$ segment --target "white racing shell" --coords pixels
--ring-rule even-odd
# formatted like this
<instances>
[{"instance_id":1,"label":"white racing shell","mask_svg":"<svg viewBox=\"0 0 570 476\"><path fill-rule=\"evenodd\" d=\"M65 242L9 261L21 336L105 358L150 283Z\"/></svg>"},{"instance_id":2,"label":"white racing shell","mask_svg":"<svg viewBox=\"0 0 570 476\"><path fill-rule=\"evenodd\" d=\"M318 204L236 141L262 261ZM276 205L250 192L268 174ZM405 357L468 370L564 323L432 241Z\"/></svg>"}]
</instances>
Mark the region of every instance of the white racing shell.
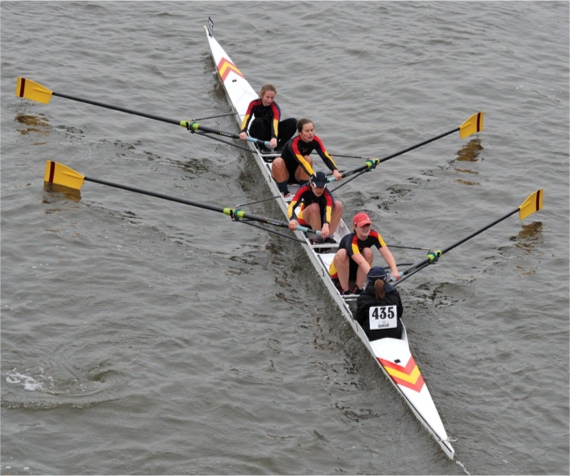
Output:
<instances>
[{"instance_id":1,"label":"white racing shell","mask_svg":"<svg viewBox=\"0 0 570 476\"><path fill-rule=\"evenodd\" d=\"M361 327L353 318L349 302L355 300L355 296L349 297L341 296L329 275L328 270L337 246L333 244L313 244L307 235L296 230L296 238L305 241L304 247L310 260L346 319L368 349L390 381L402 396L419 420L432 435L449 458L454 459L454 450L451 445L439 414L419 369L410 351L405 326L401 339L386 338L370 342ZM213 23L209 18L209 24L205 28L212 58L215 64L218 76L227 94L231 106L237 115L236 119L240 127L250 102L259 96L245 78L243 74L220 45L213 35ZM275 182L271 179L271 160L275 155L261 154L255 146L249 142L243 142L251 149L262 174L270 189L281 209L286 217L288 204L282 197ZM350 231L342 220L334 236L337 242ZM295 193L296 187L290 185L291 192Z\"/></svg>"}]
</instances>

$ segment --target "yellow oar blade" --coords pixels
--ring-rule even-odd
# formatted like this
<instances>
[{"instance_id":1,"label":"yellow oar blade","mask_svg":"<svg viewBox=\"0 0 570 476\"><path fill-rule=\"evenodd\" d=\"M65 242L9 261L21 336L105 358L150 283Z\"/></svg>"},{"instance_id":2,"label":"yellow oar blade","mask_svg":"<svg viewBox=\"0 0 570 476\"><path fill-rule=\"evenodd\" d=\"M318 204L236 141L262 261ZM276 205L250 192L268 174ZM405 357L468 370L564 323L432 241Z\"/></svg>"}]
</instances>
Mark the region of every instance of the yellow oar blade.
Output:
<instances>
[{"instance_id":1,"label":"yellow oar blade","mask_svg":"<svg viewBox=\"0 0 570 476\"><path fill-rule=\"evenodd\" d=\"M460 138L462 139L483 130L484 116L483 111L473 115L460 126Z\"/></svg>"},{"instance_id":2,"label":"yellow oar blade","mask_svg":"<svg viewBox=\"0 0 570 476\"><path fill-rule=\"evenodd\" d=\"M543 205L543 200L544 190L540 189L535 192L528 197L525 201L519 208L519 214L520 220L522 220L533 213L537 211L542 209Z\"/></svg>"},{"instance_id":3,"label":"yellow oar blade","mask_svg":"<svg viewBox=\"0 0 570 476\"><path fill-rule=\"evenodd\" d=\"M16 96L36 101L42 103L47 104L50 102L52 95L52 91L39 84L32 80L26 79L18 76L16 87Z\"/></svg>"},{"instance_id":4,"label":"yellow oar blade","mask_svg":"<svg viewBox=\"0 0 570 476\"><path fill-rule=\"evenodd\" d=\"M50 183L59 185L73 189L80 190L85 178L84 176L66 166L47 159L46 164L46 170L44 178L44 183Z\"/></svg>"}]
</instances>

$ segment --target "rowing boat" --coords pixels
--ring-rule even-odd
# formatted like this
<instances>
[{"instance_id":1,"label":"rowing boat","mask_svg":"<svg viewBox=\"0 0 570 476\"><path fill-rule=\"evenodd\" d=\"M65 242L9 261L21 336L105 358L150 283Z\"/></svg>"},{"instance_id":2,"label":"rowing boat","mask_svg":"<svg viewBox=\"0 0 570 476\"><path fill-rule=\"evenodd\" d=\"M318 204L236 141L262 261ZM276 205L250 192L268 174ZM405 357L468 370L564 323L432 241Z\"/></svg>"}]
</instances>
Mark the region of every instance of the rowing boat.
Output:
<instances>
[{"instance_id":1,"label":"rowing boat","mask_svg":"<svg viewBox=\"0 0 570 476\"><path fill-rule=\"evenodd\" d=\"M342 296L328 273L337 245L329 243L320 243L315 241L315 235L295 231L296 238L304 242L307 255L325 285L347 321L364 344L389 380L404 399L418 419L436 440L449 458L453 459L454 451L434 402L417 364L411 353L405 328L400 339L386 338L371 342L354 318L350 303L354 303L356 296ZM227 95L230 105L234 111L239 128L251 101L259 97L236 65L214 37L213 28L213 21L209 18L205 28L211 55L216 68L217 75ZM271 175L271 167L275 154L261 152L250 142L246 142L255 158L261 173L283 213L287 216L288 200L282 197ZM351 232L342 220L333 236L337 244L343 236ZM296 190L295 185L289 185L293 196Z\"/></svg>"}]
</instances>

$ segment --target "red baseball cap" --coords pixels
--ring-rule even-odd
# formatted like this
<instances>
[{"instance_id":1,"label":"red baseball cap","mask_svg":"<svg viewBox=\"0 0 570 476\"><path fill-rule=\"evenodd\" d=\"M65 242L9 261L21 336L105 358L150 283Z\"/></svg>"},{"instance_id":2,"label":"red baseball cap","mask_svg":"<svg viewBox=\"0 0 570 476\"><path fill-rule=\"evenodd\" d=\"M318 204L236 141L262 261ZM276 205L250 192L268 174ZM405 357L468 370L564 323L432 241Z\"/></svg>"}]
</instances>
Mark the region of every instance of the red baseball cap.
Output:
<instances>
[{"instance_id":1,"label":"red baseball cap","mask_svg":"<svg viewBox=\"0 0 570 476\"><path fill-rule=\"evenodd\" d=\"M357 226L361 227L368 224L371 224L371 221L369 217L366 213L362 212L360 212L355 215L353 219L353 224Z\"/></svg>"}]
</instances>

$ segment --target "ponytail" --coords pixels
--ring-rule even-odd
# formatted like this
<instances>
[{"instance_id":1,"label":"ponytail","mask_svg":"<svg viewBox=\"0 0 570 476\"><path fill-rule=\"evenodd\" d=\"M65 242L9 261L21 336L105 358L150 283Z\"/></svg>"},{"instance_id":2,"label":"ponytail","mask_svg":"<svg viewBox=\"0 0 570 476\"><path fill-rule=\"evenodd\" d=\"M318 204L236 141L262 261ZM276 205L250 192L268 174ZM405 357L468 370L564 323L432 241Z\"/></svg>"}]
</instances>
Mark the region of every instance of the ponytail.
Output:
<instances>
[{"instance_id":1,"label":"ponytail","mask_svg":"<svg viewBox=\"0 0 570 476\"><path fill-rule=\"evenodd\" d=\"M385 289L385 284L383 280L381 279L376 279L374 283L374 287L376 298L379 302L380 301L384 299L386 294Z\"/></svg>"}]
</instances>

